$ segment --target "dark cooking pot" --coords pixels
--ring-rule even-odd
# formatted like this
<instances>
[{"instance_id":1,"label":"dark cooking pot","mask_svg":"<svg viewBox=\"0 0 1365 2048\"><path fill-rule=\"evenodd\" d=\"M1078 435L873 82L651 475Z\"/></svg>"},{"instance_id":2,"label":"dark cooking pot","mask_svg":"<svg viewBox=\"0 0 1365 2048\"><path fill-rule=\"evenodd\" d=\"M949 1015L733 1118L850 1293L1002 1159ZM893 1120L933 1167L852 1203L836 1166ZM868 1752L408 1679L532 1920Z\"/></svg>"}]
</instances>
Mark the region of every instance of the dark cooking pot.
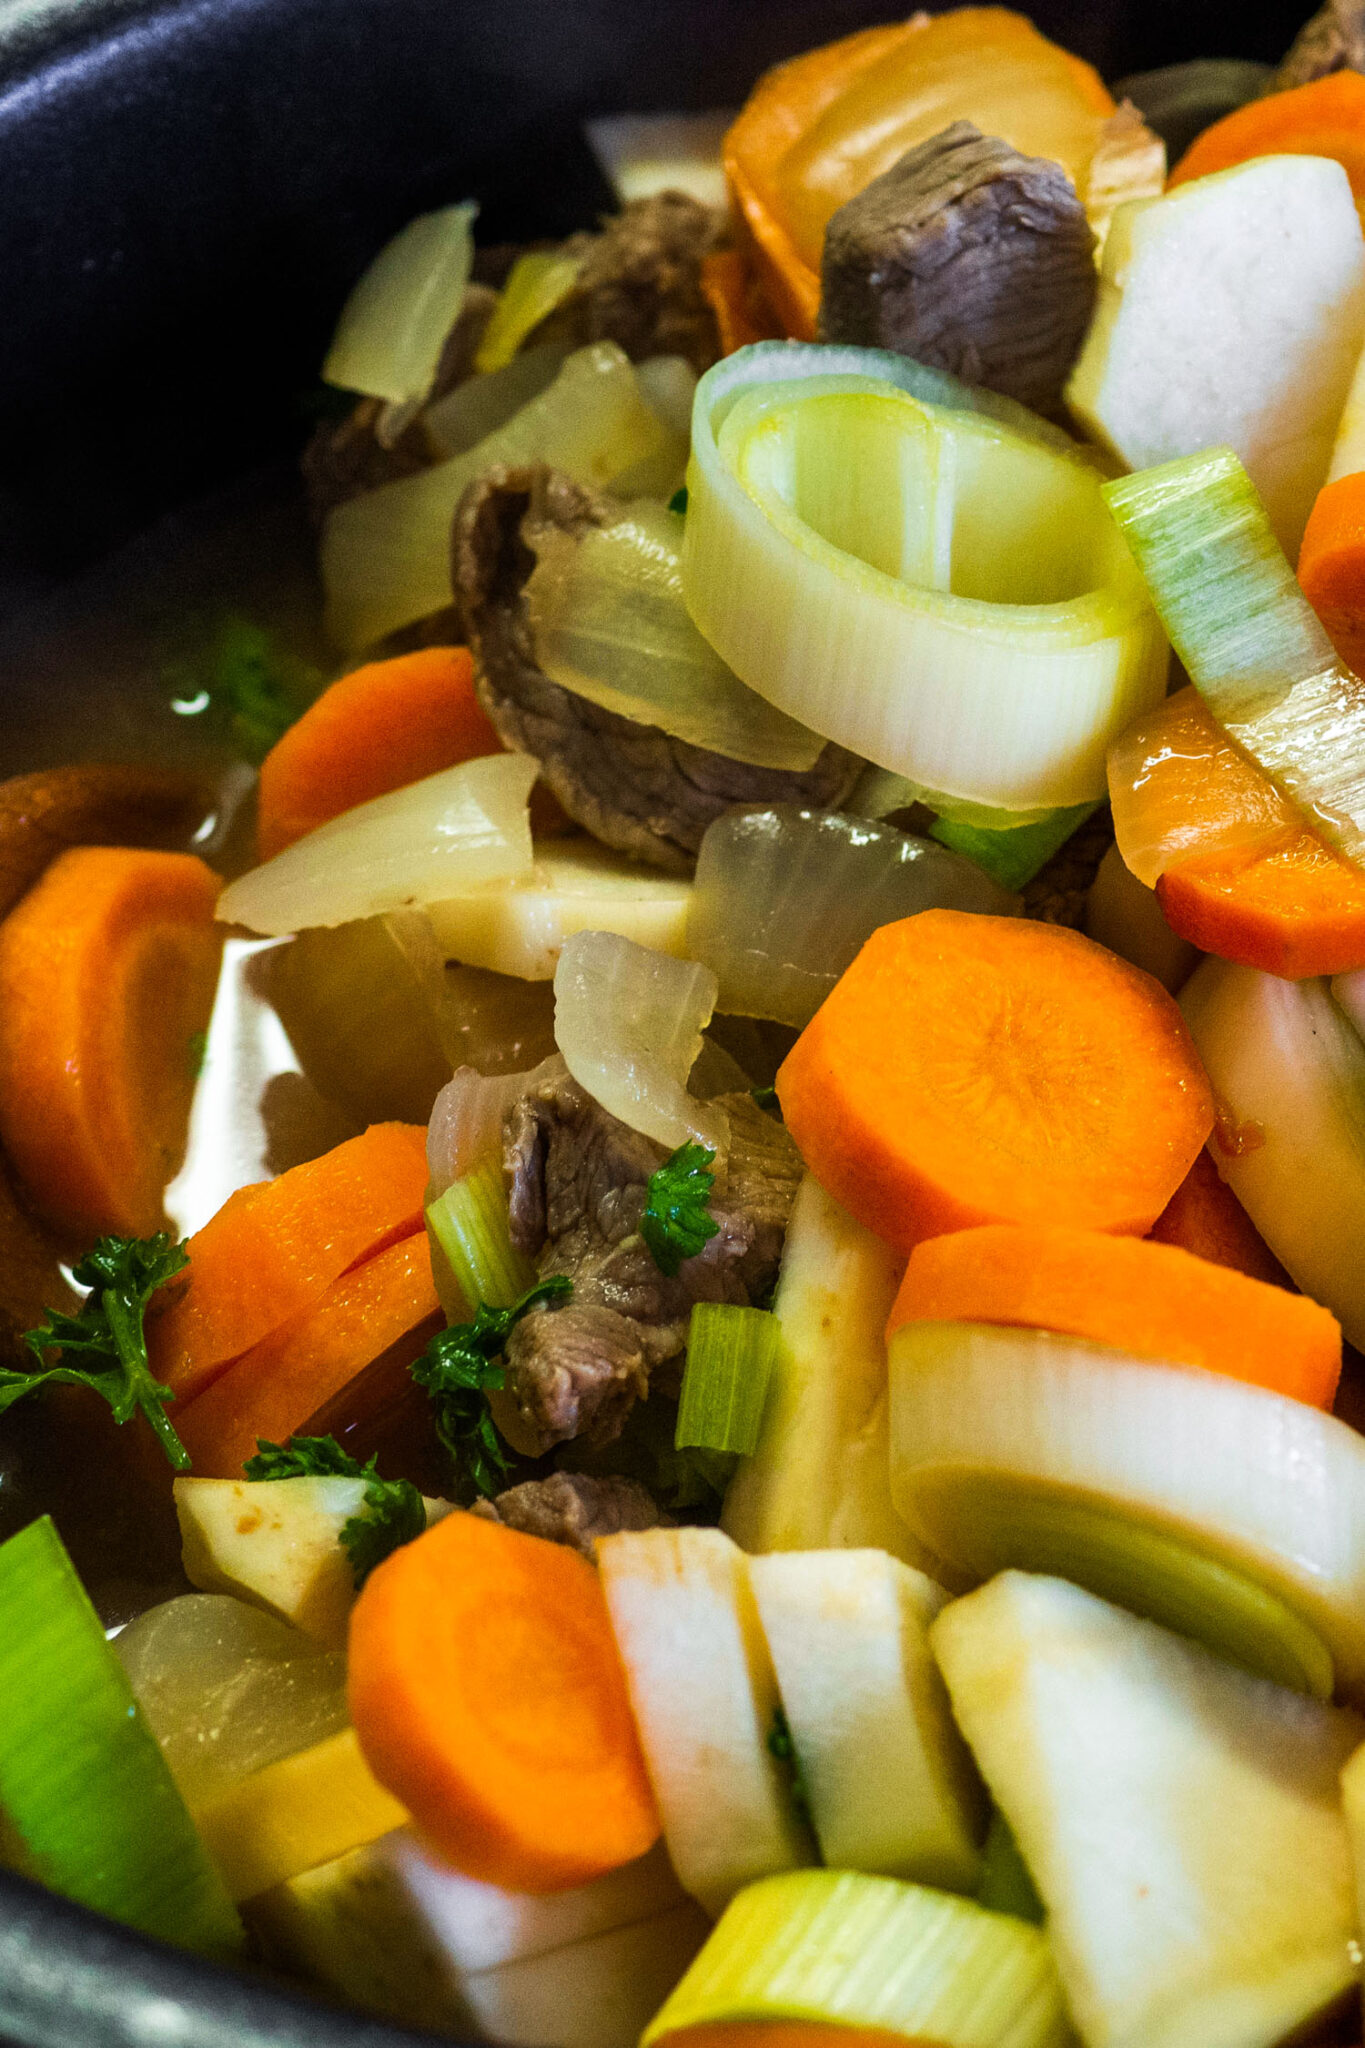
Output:
<instances>
[{"instance_id":1,"label":"dark cooking pot","mask_svg":"<svg viewBox=\"0 0 1365 2048\"><path fill-rule=\"evenodd\" d=\"M343 293L377 246L417 210L472 193L482 201L481 234L497 241L583 226L609 202L578 126L592 112L737 103L758 71L780 57L896 12L896 0L164 0L0 0L0 610L13 609L178 503L246 471L290 458L303 435L299 409ZM0 1871L0 2048L276 2048L303 2042L374 2048L419 2038L219 1970L139 1938ZM1277 59L1298 25L1300 8L1267 0L1034 0L1038 24L1114 78L1205 55ZM1199 121L1187 103L1176 148Z\"/></svg>"}]
</instances>

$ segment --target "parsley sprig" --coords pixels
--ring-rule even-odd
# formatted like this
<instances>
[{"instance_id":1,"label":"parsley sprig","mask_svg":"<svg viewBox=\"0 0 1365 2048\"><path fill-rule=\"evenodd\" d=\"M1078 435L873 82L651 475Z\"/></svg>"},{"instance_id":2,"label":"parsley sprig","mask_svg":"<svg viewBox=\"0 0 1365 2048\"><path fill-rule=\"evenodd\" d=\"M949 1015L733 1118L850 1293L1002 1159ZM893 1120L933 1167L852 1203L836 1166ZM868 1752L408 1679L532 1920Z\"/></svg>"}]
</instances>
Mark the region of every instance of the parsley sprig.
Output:
<instances>
[{"instance_id":1,"label":"parsley sprig","mask_svg":"<svg viewBox=\"0 0 1365 2048\"><path fill-rule=\"evenodd\" d=\"M157 1381L151 1372L144 1330L144 1312L153 1293L188 1265L186 1249L164 1232L147 1239L103 1237L72 1270L73 1280L91 1292L77 1315L48 1310L46 1322L26 1333L24 1341L40 1362L38 1371L0 1370L0 1414L36 1388L56 1382L86 1386L106 1400L120 1425L141 1411L151 1423L173 1468L186 1471L192 1461L165 1412L175 1393ZM46 1363L48 1353L58 1353L59 1363Z\"/></svg>"},{"instance_id":2,"label":"parsley sprig","mask_svg":"<svg viewBox=\"0 0 1365 2048\"><path fill-rule=\"evenodd\" d=\"M697 1255L720 1228L708 1210L716 1176L709 1170L716 1156L714 1151L689 1141L677 1149L649 1178L646 1201L638 1229L657 1267L669 1279L676 1276L684 1260Z\"/></svg>"},{"instance_id":3,"label":"parsley sprig","mask_svg":"<svg viewBox=\"0 0 1365 2048\"><path fill-rule=\"evenodd\" d=\"M482 1496L497 1492L510 1464L488 1408L486 1394L506 1385L502 1354L512 1329L535 1306L566 1301L573 1291L571 1279L556 1274L538 1282L508 1308L491 1308L480 1302L474 1321L439 1332L411 1367L413 1379L433 1397L438 1433L454 1460L460 1480Z\"/></svg>"},{"instance_id":4,"label":"parsley sprig","mask_svg":"<svg viewBox=\"0 0 1365 2048\"><path fill-rule=\"evenodd\" d=\"M347 1520L340 1532L340 1541L350 1560L357 1589L363 1586L370 1573L393 1552L426 1531L426 1507L418 1488L405 1479L387 1481L378 1477L376 1457L362 1465L330 1436L294 1436L284 1445L258 1438L256 1454L243 1467L249 1481L269 1481L300 1477L335 1476L366 1480L363 1511Z\"/></svg>"}]
</instances>

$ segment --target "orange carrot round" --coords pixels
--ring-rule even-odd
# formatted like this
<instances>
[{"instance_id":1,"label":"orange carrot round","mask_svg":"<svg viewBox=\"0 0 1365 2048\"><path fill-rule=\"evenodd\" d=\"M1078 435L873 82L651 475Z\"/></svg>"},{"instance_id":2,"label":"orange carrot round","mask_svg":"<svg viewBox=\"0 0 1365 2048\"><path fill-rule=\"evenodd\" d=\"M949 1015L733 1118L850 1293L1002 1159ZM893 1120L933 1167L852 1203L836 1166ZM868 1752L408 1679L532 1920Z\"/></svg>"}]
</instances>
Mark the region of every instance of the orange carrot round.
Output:
<instances>
[{"instance_id":1,"label":"orange carrot round","mask_svg":"<svg viewBox=\"0 0 1365 2048\"><path fill-rule=\"evenodd\" d=\"M260 770L258 817L259 855L263 861L348 809L470 759L503 751L502 743L475 695L472 657L464 647L432 647L359 668L332 684L285 734L267 756Z\"/></svg>"},{"instance_id":2,"label":"orange carrot round","mask_svg":"<svg viewBox=\"0 0 1365 2048\"><path fill-rule=\"evenodd\" d=\"M1317 495L1301 542L1297 573L1300 584L1343 661L1358 673L1365 669L1365 473L1354 473L1325 484ZM1365 93L1365 78L1355 80Z\"/></svg>"},{"instance_id":3,"label":"orange carrot round","mask_svg":"<svg viewBox=\"0 0 1365 2048\"><path fill-rule=\"evenodd\" d=\"M1158 900L1171 930L1208 953L1291 980L1341 973L1365 965L1365 872L1342 858L1305 825L1259 850L1242 848L1188 858L1169 869L1155 884Z\"/></svg>"},{"instance_id":4,"label":"orange carrot round","mask_svg":"<svg viewBox=\"0 0 1365 2048\"><path fill-rule=\"evenodd\" d=\"M371 1575L352 1615L348 1664L350 1709L365 1757L377 1779L400 1799L436 1852L468 1876L521 1892L549 1892L583 1884L646 1852L659 1835L660 1823L631 1712L626 1684L598 1574L578 1553L469 1514L456 1512L387 1560Z\"/></svg>"},{"instance_id":5,"label":"orange carrot round","mask_svg":"<svg viewBox=\"0 0 1365 2048\"><path fill-rule=\"evenodd\" d=\"M983 1322L1046 1329L1085 1338L1138 1355L1204 1368L1326 1409L1332 1403L1341 1367L1341 1329L1334 1316L1307 1297L1252 1279L1172 1245L1063 1227L1009 1225L963 1231L923 1242L913 1251L889 1319L887 1337L908 1320Z\"/></svg>"},{"instance_id":6,"label":"orange carrot round","mask_svg":"<svg viewBox=\"0 0 1365 2048\"><path fill-rule=\"evenodd\" d=\"M1186 1177L1148 1233L1150 1240L1180 1247L1201 1259L1239 1271L1251 1278L1293 1291L1292 1280L1257 1230L1235 1194L1220 1175L1207 1148L1199 1154Z\"/></svg>"},{"instance_id":7,"label":"orange carrot round","mask_svg":"<svg viewBox=\"0 0 1365 2048\"><path fill-rule=\"evenodd\" d=\"M1060 1224L1142 1235L1160 1213L1211 1132L1215 1110L1209 1084L1174 1000L1150 977L1067 927L933 909L874 932L788 1055L775 1084L788 1128L816 1179L866 1227L907 1252L923 1239L988 1222L1022 1222L1043 1215Z\"/></svg>"},{"instance_id":8,"label":"orange carrot round","mask_svg":"<svg viewBox=\"0 0 1365 2048\"><path fill-rule=\"evenodd\" d=\"M768 309L742 251L727 248L702 258L700 277L701 292L715 315L722 356L765 339L781 338L776 319Z\"/></svg>"},{"instance_id":9,"label":"orange carrot round","mask_svg":"<svg viewBox=\"0 0 1365 2048\"><path fill-rule=\"evenodd\" d=\"M1250 101L1202 131L1170 174L1170 188L1265 155L1299 154L1332 158L1344 165L1358 206L1365 197L1365 78L1351 69L1341 69L1304 85Z\"/></svg>"},{"instance_id":10,"label":"orange carrot round","mask_svg":"<svg viewBox=\"0 0 1365 2048\"><path fill-rule=\"evenodd\" d=\"M195 1077L194 1040L210 1020L222 934L213 917L220 879L192 854L77 846L61 853L0 926L0 1138L38 1210L54 1227L85 1243L104 1233L144 1236L164 1227L163 1194L183 1155Z\"/></svg>"}]
</instances>

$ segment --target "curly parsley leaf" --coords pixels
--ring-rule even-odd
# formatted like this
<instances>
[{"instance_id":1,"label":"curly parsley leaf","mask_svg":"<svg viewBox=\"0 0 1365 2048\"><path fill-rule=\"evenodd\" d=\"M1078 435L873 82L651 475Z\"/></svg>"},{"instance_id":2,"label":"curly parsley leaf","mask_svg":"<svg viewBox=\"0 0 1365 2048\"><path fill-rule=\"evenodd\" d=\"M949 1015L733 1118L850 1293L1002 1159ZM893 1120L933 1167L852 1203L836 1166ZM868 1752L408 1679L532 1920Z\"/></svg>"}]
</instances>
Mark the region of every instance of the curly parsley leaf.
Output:
<instances>
[{"instance_id":1,"label":"curly parsley leaf","mask_svg":"<svg viewBox=\"0 0 1365 2048\"><path fill-rule=\"evenodd\" d=\"M658 1269L669 1279L676 1276L683 1262L699 1253L720 1228L708 1211L716 1177L709 1169L715 1158L715 1152L691 1141L681 1146L649 1178L646 1203L639 1224L640 1233Z\"/></svg>"},{"instance_id":2,"label":"curly parsley leaf","mask_svg":"<svg viewBox=\"0 0 1365 2048\"><path fill-rule=\"evenodd\" d=\"M91 1292L77 1315L48 1310L46 1322L25 1334L24 1341L41 1364L34 1373L0 1368L0 1415L25 1395L48 1383L85 1385L106 1400L120 1425L139 1412L146 1415L174 1469L187 1470L192 1462L165 1412L175 1393L157 1381L151 1372L144 1330L144 1312L153 1293L187 1266L188 1256L183 1245L163 1232L147 1239L104 1238L71 1270L74 1281ZM48 1353L57 1353L59 1363L47 1364Z\"/></svg>"},{"instance_id":3,"label":"curly parsley leaf","mask_svg":"<svg viewBox=\"0 0 1365 2048\"><path fill-rule=\"evenodd\" d=\"M410 1368L414 1380L429 1393L434 1403L438 1433L453 1458L461 1483L484 1497L497 1492L510 1462L489 1411L486 1396L506 1384L502 1355L509 1333L533 1307L568 1300L573 1282L558 1274L537 1283L508 1308L491 1308L480 1302L474 1321L439 1332Z\"/></svg>"},{"instance_id":4,"label":"curly parsley leaf","mask_svg":"<svg viewBox=\"0 0 1365 2048\"><path fill-rule=\"evenodd\" d=\"M800 1819L810 1827L812 1818L809 1792L786 1713L779 1703L775 1708L766 1744L769 1752L783 1767L793 1808Z\"/></svg>"},{"instance_id":5,"label":"curly parsley leaf","mask_svg":"<svg viewBox=\"0 0 1365 2048\"><path fill-rule=\"evenodd\" d=\"M364 1466L342 1448L332 1436L309 1437L296 1435L283 1444L257 1438L257 1453L244 1464L245 1477L252 1482L323 1476L368 1477L374 1473L377 1461L373 1458Z\"/></svg>"},{"instance_id":6,"label":"curly parsley leaf","mask_svg":"<svg viewBox=\"0 0 1365 2048\"><path fill-rule=\"evenodd\" d=\"M343 1524L339 1539L350 1559L357 1589L361 1588L374 1568L397 1549L426 1532L426 1506L418 1489L406 1479L387 1481L379 1477L374 1456L363 1466L330 1436L294 1436L284 1445L258 1438L256 1454L243 1466L247 1480L258 1482L303 1477L338 1476L366 1480L363 1511Z\"/></svg>"}]
</instances>

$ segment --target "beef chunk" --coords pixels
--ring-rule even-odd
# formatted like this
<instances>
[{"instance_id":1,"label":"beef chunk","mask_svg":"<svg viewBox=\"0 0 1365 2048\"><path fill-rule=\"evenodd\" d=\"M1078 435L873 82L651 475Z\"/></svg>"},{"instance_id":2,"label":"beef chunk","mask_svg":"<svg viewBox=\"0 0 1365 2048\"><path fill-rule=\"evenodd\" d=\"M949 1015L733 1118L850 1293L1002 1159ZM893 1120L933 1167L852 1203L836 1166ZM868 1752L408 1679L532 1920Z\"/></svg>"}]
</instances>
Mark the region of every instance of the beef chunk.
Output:
<instances>
[{"instance_id":1,"label":"beef chunk","mask_svg":"<svg viewBox=\"0 0 1365 2048\"><path fill-rule=\"evenodd\" d=\"M730 806L790 802L835 809L854 785L861 763L838 747L826 746L812 768L800 774L739 763L603 709L553 682L538 668L522 593L536 562L532 549L537 530L551 523L574 535L608 522L617 508L561 475L539 468L490 470L467 491L455 516L453 581L465 635L480 665L479 697L506 745L540 759L544 780L569 815L603 842L672 872L689 872L708 824Z\"/></svg>"},{"instance_id":2,"label":"beef chunk","mask_svg":"<svg viewBox=\"0 0 1365 2048\"><path fill-rule=\"evenodd\" d=\"M1279 68L1266 84L1266 92L1277 92L1296 87L1344 68L1365 72L1365 0L1327 0L1300 31Z\"/></svg>"},{"instance_id":3,"label":"beef chunk","mask_svg":"<svg viewBox=\"0 0 1365 2048\"><path fill-rule=\"evenodd\" d=\"M568 246L583 251L584 263L572 294L554 318L577 346L602 339L616 342L633 361L664 353L684 356L699 373L716 361L720 350L715 317L701 290L701 261L726 238L724 215L675 190L632 201L596 235L576 237Z\"/></svg>"},{"instance_id":4,"label":"beef chunk","mask_svg":"<svg viewBox=\"0 0 1365 2048\"><path fill-rule=\"evenodd\" d=\"M1063 386L1091 315L1097 287L1091 228L1071 182L1059 164L1023 157L1002 141L984 136L968 122L958 122L912 149L831 217L824 242L820 328L824 340L891 349L1047 412L1059 409Z\"/></svg>"},{"instance_id":5,"label":"beef chunk","mask_svg":"<svg viewBox=\"0 0 1365 2048\"><path fill-rule=\"evenodd\" d=\"M547 1479L525 1482L473 1507L472 1512L502 1525L573 1548L592 1561L596 1539L625 1530L640 1531L668 1523L643 1485L626 1477L557 1473Z\"/></svg>"},{"instance_id":6,"label":"beef chunk","mask_svg":"<svg viewBox=\"0 0 1365 2048\"><path fill-rule=\"evenodd\" d=\"M753 1304L774 1282L801 1165L786 1129L759 1110L747 1094L718 1098L730 1116L730 1144L710 1202L718 1233L670 1279L659 1270L638 1232L650 1176L666 1157L664 1148L615 1119L566 1074L549 1077L515 1104L504 1122L504 1160L514 1244L537 1263L538 1275L567 1274L574 1282L573 1298L563 1307L535 1309L516 1326L507 1345L508 1387L529 1436L541 1450L578 1435L603 1444L616 1438L632 1405L654 1385L675 1385L692 1306L699 1300Z\"/></svg>"}]
</instances>

